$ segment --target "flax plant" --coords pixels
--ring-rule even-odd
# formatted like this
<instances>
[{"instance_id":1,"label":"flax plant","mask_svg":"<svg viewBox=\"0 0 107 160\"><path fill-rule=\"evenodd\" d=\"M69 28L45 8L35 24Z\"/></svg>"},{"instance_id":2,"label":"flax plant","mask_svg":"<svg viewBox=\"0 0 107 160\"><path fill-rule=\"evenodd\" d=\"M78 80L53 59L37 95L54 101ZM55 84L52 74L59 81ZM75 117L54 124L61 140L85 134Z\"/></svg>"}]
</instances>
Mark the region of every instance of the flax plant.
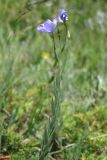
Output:
<instances>
[{"instance_id":1,"label":"flax plant","mask_svg":"<svg viewBox=\"0 0 107 160\"><path fill-rule=\"evenodd\" d=\"M60 113L61 95L61 91L62 75L65 64L65 58L63 62L60 61L63 59L59 58L62 54L65 48L67 35L67 27L66 20L68 19L66 11L63 9L61 9L58 15L52 20L47 19L44 24L39 24L37 28L40 32L46 32L50 34L52 39L54 51L54 61L53 70L55 71L49 81L49 84L52 84L54 89L53 94L51 105L51 114L53 114L49 118L48 126L45 129L41 145L41 150L39 156L39 160L47 160L49 157L49 153L50 153L57 150L59 146L58 145L58 137L57 135L58 129L60 126L60 121L59 123L60 117ZM58 54L55 42L54 31L56 27L57 27L59 22L63 22L63 23L65 27L65 35L64 42L61 48L61 46L60 46L60 50ZM59 41L60 45L61 45L60 34L59 36L60 32L58 28Z\"/></svg>"}]
</instances>

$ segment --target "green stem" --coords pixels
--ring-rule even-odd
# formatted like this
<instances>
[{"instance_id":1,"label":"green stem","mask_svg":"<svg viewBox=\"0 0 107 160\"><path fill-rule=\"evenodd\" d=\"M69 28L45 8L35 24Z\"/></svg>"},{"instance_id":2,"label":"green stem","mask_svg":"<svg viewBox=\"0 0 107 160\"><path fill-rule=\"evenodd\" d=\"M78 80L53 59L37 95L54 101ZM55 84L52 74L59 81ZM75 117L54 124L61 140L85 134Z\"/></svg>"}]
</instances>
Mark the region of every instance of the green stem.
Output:
<instances>
[{"instance_id":1,"label":"green stem","mask_svg":"<svg viewBox=\"0 0 107 160\"><path fill-rule=\"evenodd\" d=\"M67 35L68 30L66 22L64 22L65 30L65 35L64 44L61 50L61 55L64 50L66 45Z\"/></svg>"},{"instance_id":2,"label":"green stem","mask_svg":"<svg viewBox=\"0 0 107 160\"><path fill-rule=\"evenodd\" d=\"M60 49L61 51L61 39L59 27L57 25L57 32L59 41Z\"/></svg>"},{"instance_id":3,"label":"green stem","mask_svg":"<svg viewBox=\"0 0 107 160\"><path fill-rule=\"evenodd\" d=\"M58 140L58 137L57 130L59 126L58 122L60 118L60 110L61 94L61 84L62 74L65 66L66 60L67 59L63 59L62 66L59 62L59 61L56 49L54 34L52 33L51 37L52 37L54 49L54 54L55 62L53 68L53 69L57 71L52 75L52 76L54 88L53 96L51 104L51 109L52 115L49 120L47 128L45 130L42 142L40 155L39 156L39 160L47 160L50 152L54 153L55 152L58 150L58 143L57 145L56 140ZM65 36L65 38L63 46L60 51L60 55L61 55L65 48L67 36L67 27L66 23L64 23L66 31ZM59 41L61 41L60 36L59 34ZM66 56L67 58L66 54L64 57ZM59 33L59 30L58 31Z\"/></svg>"},{"instance_id":4,"label":"green stem","mask_svg":"<svg viewBox=\"0 0 107 160\"><path fill-rule=\"evenodd\" d=\"M52 32L52 37L54 49L54 51L55 63L54 65L55 67L58 62L58 56L56 50L55 41L54 34Z\"/></svg>"}]
</instances>

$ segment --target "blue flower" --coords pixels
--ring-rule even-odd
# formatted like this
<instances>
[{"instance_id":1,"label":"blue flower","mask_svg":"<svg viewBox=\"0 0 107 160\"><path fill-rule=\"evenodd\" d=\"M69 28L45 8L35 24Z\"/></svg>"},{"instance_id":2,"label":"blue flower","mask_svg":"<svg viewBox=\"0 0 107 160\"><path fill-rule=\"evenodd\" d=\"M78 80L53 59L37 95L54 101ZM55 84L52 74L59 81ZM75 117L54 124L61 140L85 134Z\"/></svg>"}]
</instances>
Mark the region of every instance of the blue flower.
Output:
<instances>
[{"instance_id":1,"label":"blue flower","mask_svg":"<svg viewBox=\"0 0 107 160\"><path fill-rule=\"evenodd\" d=\"M61 9L58 15L59 22L66 22L68 19L67 13L65 9Z\"/></svg>"},{"instance_id":2,"label":"blue flower","mask_svg":"<svg viewBox=\"0 0 107 160\"><path fill-rule=\"evenodd\" d=\"M39 24L37 27L37 30L41 32L45 32L52 33L55 29L57 25L58 21L57 18L54 18L52 22L50 19L47 19L43 24Z\"/></svg>"}]
</instances>

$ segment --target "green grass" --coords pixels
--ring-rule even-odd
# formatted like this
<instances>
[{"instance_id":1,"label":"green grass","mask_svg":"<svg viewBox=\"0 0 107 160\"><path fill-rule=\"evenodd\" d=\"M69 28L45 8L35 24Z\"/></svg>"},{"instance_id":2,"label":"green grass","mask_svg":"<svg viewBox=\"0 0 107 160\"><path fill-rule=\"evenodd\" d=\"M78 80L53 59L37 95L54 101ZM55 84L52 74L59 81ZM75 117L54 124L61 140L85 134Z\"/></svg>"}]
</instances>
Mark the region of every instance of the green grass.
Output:
<instances>
[{"instance_id":1,"label":"green grass","mask_svg":"<svg viewBox=\"0 0 107 160\"><path fill-rule=\"evenodd\" d=\"M49 2L31 6L31 10L27 10L26 5L27 1L25 0L18 2L15 0L1 0L0 3L0 132L0 154L12 156L12 160L27 160L25 159L33 160L38 159L41 147L41 142L43 137L44 129L48 125L49 116L51 116L51 102L53 90L53 86L48 84L48 81L53 73L52 67L54 62L53 47L52 41L48 34L37 32L36 25L48 18L53 18L58 10L62 5L61 1L58 2L54 0L49 8L48 4ZM61 125L58 131L58 138L59 138L57 151L49 154L49 160L55 159L60 160L107 160L107 104L107 42L106 44L107 38L107 4L105 1L101 0L94 2L91 0L70 1L65 2L69 17L67 24L71 36L67 41L66 47L64 53L67 57L67 61L63 75L62 95L61 110L61 116L60 121ZM98 13L101 11L105 13L104 28L98 23ZM63 44L63 29L60 25L61 34L62 33L61 41ZM91 18L92 25L89 23Z\"/></svg>"}]
</instances>

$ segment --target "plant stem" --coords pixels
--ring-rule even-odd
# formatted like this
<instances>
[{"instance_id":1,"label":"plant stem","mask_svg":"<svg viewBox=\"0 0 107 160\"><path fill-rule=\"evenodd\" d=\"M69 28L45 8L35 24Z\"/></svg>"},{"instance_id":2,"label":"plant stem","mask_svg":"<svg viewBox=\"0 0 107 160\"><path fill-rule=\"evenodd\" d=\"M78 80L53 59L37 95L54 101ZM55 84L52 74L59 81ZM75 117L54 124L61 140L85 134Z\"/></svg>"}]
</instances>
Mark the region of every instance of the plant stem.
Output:
<instances>
[{"instance_id":1,"label":"plant stem","mask_svg":"<svg viewBox=\"0 0 107 160\"><path fill-rule=\"evenodd\" d=\"M52 38L54 50L54 55L55 61L54 66L56 66L56 64L57 64L59 60L58 61L58 56L56 51L55 40L53 32L52 34Z\"/></svg>"},{"instance_id":2,"label":"plant stem","mask_svg":"<svg viewBox=\"0 0 107 160\"><path fill-rule=\"evenodd\" d=\"M65 30L65 35L64 44L61 50L61 55L64 50L66 45L67 35L68 30L66 22L64 22Z\"/></svg>"}]
</instances>

